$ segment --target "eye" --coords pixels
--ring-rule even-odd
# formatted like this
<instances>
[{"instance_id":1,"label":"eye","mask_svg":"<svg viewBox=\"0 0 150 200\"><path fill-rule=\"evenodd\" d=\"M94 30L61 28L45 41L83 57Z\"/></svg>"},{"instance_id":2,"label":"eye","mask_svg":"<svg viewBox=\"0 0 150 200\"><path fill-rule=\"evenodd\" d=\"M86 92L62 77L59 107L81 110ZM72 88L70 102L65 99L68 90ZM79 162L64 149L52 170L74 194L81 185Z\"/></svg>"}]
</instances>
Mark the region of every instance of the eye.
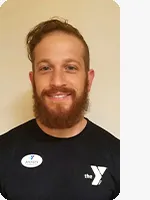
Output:
<instances>
[{"instance_id":1,"label":"eye","mask_svg":"<svg viewBox=\"0 0 150 200\"><path fill-rule=\"evenodd\" d=\"M50 70L50 66L41 66L40 69L40 71L46 71Z\"/></svg>"},{"instance_id":2,"label":"eye","mask_svg":"<svg viewBox=\"0 0 150 200\"><path fill-rule=\"evenodd\" d=\"M66 66L66 69L70 71L76 71L77 69L77 67L73 65L70 65Z\"/></svg>"}]
</instances>

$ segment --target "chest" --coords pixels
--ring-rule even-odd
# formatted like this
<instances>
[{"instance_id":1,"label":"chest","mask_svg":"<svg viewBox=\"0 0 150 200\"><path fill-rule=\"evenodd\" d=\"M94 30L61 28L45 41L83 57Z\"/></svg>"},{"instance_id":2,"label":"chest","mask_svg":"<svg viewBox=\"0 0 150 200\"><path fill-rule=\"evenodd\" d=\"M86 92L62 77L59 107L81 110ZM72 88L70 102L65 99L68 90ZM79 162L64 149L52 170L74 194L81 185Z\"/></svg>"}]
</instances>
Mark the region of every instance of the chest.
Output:
<instances>
[{"instance_id":1,"label":"chest","mask_svg":"<svg viewBox=\"0 0 150 200\"><path fill-rule=\"evenodd\" d=\"M111 171L111 167L107 161L106 157L96 151L89 151L85 149L64 146L64 147L60 149L48 148L43 150L39 150L39 148L34 147L30 148L26 148L26 151L22 150L15 153L13 158L7 167L3 181L3 184L5 192L8 196L8 199L15 200L30 200L28 199L37 200L56 200L63 199L68 200L72 199L81 200L107 200L111 199L112 194L115 187ZM21 162L24 157L24 163Z\"/></svg>"}]
</instances>

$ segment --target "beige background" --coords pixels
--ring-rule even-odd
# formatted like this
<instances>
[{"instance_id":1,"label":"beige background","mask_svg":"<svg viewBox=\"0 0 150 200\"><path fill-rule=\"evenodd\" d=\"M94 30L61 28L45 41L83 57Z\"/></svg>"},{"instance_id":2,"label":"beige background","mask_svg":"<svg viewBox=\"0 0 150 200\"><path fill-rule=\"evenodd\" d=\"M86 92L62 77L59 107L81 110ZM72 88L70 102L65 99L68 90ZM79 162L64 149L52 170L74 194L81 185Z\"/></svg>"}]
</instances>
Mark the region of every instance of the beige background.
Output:
<instances>
[{"instance_id":1,"label":"beige background","mask_svg":"<svg viewBox=\"0 0 150 200\"><path fill-rule=\"evenodd\" d=\"M86 116L99 125L109 131L114 135L119 138L119 126L120 122L119 111L120 106L119 103L119 71L120 67L119 54L120 51L119 46L120 37L119 39L119 6L112 0L54 0L7 0L0 9L0 95L0 134L2 134L8 130L32 118L33 118L32 109L32 92L30 83L28 77L28 73L31 68L31 64L28 60L25 45L25 37L29 30L38 23L54 16L59 16L69 20L69 22L78 28L85 38L89 46L91 55L91 68L95 68L96 75L90 96L91 102L90 112Z\"/></svg>"}]
</instances>

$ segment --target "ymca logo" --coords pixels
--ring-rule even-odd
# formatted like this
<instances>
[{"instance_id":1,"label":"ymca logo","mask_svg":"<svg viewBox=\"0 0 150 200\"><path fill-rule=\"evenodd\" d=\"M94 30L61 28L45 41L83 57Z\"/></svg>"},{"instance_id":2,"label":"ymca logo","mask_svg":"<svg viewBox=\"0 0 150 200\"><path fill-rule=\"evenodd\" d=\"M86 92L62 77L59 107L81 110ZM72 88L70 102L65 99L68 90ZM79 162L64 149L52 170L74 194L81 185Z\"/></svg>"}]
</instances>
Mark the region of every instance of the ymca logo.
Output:
<instances>
[{"instance_id":1,"label":"ymca logo","mask_svg":"<svg viewBox=\"0 0 150 200\"><path fill-rule=\"evenodd\" d=\"M101 184L102 180L102 177L107 168L106 167L98 166L91 165L91 168L95 176L93 182L92 180L92 185L96 186ZM93 176L88 174L86 174L84 175L86 179L93 179Z\"/></svg>"},{"instance_id":2,"label":"ymca logo","mask_svg":"<svg viewBox=\"0 0 150 200\"><path fill-rule=\"evenodd\" d=\"M21 164L25 167L29 168L33 168L37 167L42 164L43 160L41 156L36 154L29 154L25 156L21 159Z\"/></svg>"},{"instance_id":3,"label":"ymca logo","mask_svg":"<svg viewBox=\"0 0 150 200\"><path fill-rule=\"evenodd\" d=\"M30 159L33 160L34 156L35 155L31 155Z\"/></svg>"}]
</instances>

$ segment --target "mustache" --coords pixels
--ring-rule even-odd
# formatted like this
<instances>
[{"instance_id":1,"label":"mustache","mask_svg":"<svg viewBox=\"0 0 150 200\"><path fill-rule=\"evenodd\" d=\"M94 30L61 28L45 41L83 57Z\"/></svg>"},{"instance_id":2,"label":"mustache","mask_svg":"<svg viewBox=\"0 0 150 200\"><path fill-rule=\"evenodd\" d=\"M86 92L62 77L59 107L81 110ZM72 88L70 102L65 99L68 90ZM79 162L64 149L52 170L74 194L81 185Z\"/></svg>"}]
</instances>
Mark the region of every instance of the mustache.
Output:
<instances>
[{"instance_id":1,"label":"mustache","mask_svg":"<svg viewBox=\"0 0 150 200\"><path fill-rule=\"evenodd\" d=\"M76 93L76 91L75 90L71 88L67 88L62 86L52 86L48 89L44 89L41 94L42 98L44 96L49 96L56 93L61 92L59 93L63 92L61 93L67 93L73 95L77 94Z\"/></svg>"}]
</instances>

